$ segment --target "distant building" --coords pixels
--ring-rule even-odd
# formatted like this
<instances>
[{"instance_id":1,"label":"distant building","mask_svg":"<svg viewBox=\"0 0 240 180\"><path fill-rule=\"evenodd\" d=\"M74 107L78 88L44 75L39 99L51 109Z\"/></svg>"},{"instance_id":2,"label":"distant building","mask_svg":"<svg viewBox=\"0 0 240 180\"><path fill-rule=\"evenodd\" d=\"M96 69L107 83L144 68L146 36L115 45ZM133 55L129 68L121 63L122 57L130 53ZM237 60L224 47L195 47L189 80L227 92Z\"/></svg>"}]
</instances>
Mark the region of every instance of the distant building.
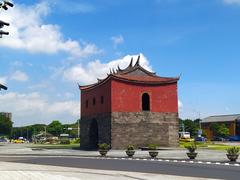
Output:
<instances>
[{"instance_id":1,"label":"distant building","mask_svg":"<svg viewBox=\"0 0 240 180\"><path fill-rule=\"evenodd\" d=\"M0 112L0 115L2 115L10 119L11 122L12 120L12 113L8 112Z\"/></svg>"},{"instance_id":2,"label":"distant building","mask_svg":"<svg viewBox=\"0 0 240 180\"><path fill-rule=\"evenodd\" d=\"M227 128L229 128L230 135L234 136L236 135L240 135L240 114L235 114L231 115L225 115L211 116L203 119L201 122L202 129L205 130L207 138L207 139L211 140L213 137L213 133L210 129L211 124L215 123L224 124L225 124Z\"/></svg>"},{"instance_id":3,"label":"distant building","mask_svg":"<svg viewBox=\"0 0 240 180\"><path fill-rule=\"evenodd\" d=\"M98 79L97 83L85 86L79 86L81 93L81 138L81 148L87 149L92 148L92 149L97 148L99 143L109 143L113 149L123 149L130 144L134 145L136 148L146 146L151 143L157 144L161 146L178 146L178 132L179 128L178 121L178 107L177 84L179 77L173 77L175 78L157 76L156 74L145 69L140 64L140 55L137 61L133 66L133 58L128 67L124 69L111 70L107 77L104 79Z\"/></svg>"}]
</instances>

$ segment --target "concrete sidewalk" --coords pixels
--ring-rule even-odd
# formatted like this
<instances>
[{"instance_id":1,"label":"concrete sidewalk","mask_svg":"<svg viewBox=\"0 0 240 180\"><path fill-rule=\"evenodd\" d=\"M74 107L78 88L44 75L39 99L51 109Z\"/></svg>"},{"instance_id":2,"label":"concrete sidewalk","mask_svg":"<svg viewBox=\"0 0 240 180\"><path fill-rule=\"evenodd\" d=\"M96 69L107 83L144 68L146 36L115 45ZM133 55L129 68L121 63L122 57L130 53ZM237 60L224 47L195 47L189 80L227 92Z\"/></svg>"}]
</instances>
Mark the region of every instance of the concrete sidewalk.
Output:
<instances>
[{"instance_id":1,"label":"concrete sidewalk","mask_svg":"<svg viewBox=\"0 0 240 180\"><path fill-rule=\"evenodd\" d=\"M9 156L7 155L16 156L27 155L50 156L68 156L91 157L99 157L99 152L97 151L84 151L80 150L64 149L37 149L37 145L35 150L29 147L32 145L22 144L5 144L2 146L0 146L0 156ZM198 154L196 160L200 161L223 162L229 162L229 161L226 156L226 151L209 150L205 149L197 149ZM186 154L187 150L186 149L176 148L172 148L170 149L165 149L159 150L158 158L165 159L187 160L188 158ZM109 157L127 157L127 156L124 150L110 150L107 155ZM138 150L135 153L134 158L149 158L149 156L148 151L144 151ZM240 163L240 159L238 159L237 162Z\"/></svg>"},{"instance_id":2,"label":"concrete sidewalk","mask_svg":"<svg viewBox=\"0 0 240 180\"><path fill-rule=\"evenodd\" d=\"M189 180L206 180L205 178L201 178L185 177L179 176L165 175L145 173L127 172L121 171L117 171L95 170L89 169L71 168L51 166L39 165L34 165L19 163L0 162L0 179L3 180L61 180L132 180Z\"/></svg>"},{"instance_id":3,"label":"concrete sidewalk","mask_svg":"<svg viewBox=\"0 0 240 180\"><path fill-rule=\"evenodd\" d=\"M35 149L35 150L29 147L25 144L6 144L2 146L0 146L0 156L17 155L29 155L50 156L71 156L92 157L99 157L99 152L97 151L84 151L80 150L64 149ZM197 160L202 161L223 162L227 162L229 161L226 156L226 152L224 151L210 150L203 149L197 149L198 155L196 159ZM167 149L159 150L159 153L158 158L167 159L185 160L189 158L186 155L187 150L178 148L176 149ZM110 150L107 155L110 157L126 157L126 154L124 150ZM134 156L136 158L148 158L149 156L148 151L145 151L137 150ZM240 159L238 159L238 162L240 162Z\"/></svg>"}]
</instances>

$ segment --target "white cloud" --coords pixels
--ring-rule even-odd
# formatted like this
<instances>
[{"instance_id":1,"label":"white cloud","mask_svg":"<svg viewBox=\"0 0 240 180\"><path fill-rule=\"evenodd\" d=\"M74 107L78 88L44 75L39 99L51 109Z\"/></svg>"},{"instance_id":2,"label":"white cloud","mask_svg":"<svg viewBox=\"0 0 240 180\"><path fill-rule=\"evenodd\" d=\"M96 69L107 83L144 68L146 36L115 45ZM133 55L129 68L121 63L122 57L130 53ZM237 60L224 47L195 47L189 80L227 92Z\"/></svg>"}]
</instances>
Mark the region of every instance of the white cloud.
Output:
<instances>
[{"instance_id":1,"label":"white cloud","mask_svg":"<svg viewBox=\"0 0 240 180\"><path fill-rule=\"evenodd\" d=\"M23 81L23 82L28 80L29 78L27 74L21 71L18 70L16 71L11 75L9 79L19 81Z\"/></svg>"},{"instance_id":2,"label":"white cloud","mask_svg":"<svg viewBox=\"0 0 240 180\"><path fill-rule=\"evenodd\" d=\"M224 3L229 4L236 4L240 5L240 0L223 0Z\"/></svg>"},{"instance_id":3,"label":"white cloud","mask_svg":"<svg viewBox=\"0 0 240 180\"><path fill-rule=\"evenodd\" d=\"M111 68L117 69L118 64L122 69L127 67L129 64L132 57L133 57L135 63L137 59L138 55L128 55L120 59L113 60L107 63L103 63L98 60L92 61L90 62L86 65L79 64L64 70L63 75L64 79L69 81L78 82L82 84L86 84L93 83L97 82L97 78L105 78L109 72ZM145 68L151 71L151 68L147 59L143 54L140 54L140 64Z\"/></svg>"},{"instance_id":4,"label":"white cloud","mask_svg":"<svg viewBox=\"0 0 240 180\"><path fill-rule=\"evenodd\" d=\"M120 36L115 36L111 37L111 39L114 45L114 47L117 47L117 45L124 43L124 39L122 35L118 35Z\"/></svg>"},{"instance_id":5,"label":"white cloud","mask_svg":"<svg viewBox=\"0 0 240 180\"><path fill-rule=\"evenodd\" d=\"M180 111L183 107L183 104L179 99L178 102L178 107Z\"/></svg>"},{"instance_id":6,"label":"white cloud","mask_svg":"<svg viewBox=\"0 0 240 180\"><path fill-rule=\"evenodd\" d=\"M1 77L0 78L0 84L5 84L7 81L7 77L3 76Z\"/></svg>"},{"instance_id":7,"label":"white cloud","mask_svg":"<svg viewBox=\"0 0 240 180\"><path fill-rule=\"evenodd\" d=\"M79 117L80 105L79 101L71 101L73 100L51 102L45 97L39 93L35 92L24 94L14 92L10 92L5 94L0 94L0 107L1 111L12 112L13 116L14 125L32 124L37 123L49 123L54 119L58 119L63 122L65 118L69 118L65 120L75 120ZM71 117L73 119L68 119Z\"/></svg>"},{"instance_id":8,"label":"white cloud","mask_svg":"<svg viewBox=\"0 0 240 180\"><path fill-rule=\"evenodd\" d=\"M9 31L10 35L3 38L0 42L0 46L3 46L16 49L23 49L29 52L34 53L47 53L52 54L61 51L65 52L71 55L71 56L80 58L101 52L94 44L90 44L84 43L80 44L79 42L71 39L65 40L62 34L58 25L48 24L44 24L44 18L48 15L50 11L49 7L47 3L42 2L33 6L27 6L16 4L14 8L10 8L7 13L1 14L1 19L10 23L10 27L4 27L4 31Z\"/></svg>"}]
</instances>

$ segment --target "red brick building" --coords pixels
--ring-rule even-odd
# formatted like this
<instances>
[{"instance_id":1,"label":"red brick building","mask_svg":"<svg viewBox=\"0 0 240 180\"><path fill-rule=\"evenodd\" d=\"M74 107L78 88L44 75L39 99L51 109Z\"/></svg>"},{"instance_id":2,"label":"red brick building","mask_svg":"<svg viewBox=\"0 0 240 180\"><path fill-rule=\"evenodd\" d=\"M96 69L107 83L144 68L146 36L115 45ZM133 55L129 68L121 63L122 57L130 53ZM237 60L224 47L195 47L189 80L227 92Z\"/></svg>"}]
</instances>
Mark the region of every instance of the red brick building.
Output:
<instances>
[{"instance_id":1,"label":"red brick building","mask_svg":"<svg viewBox=\"0 0 240 180\"><path fill-rule=\"evenodd\" d=\"M97 83L85 86L79 86L81 93L81 146L83 149L96 148L98 143L106 143L110 144L112 148L117 149L125 148L129 144L135 145L136 147L145 146L150 143L155 143L159 145L170 146L176 146L178 143L178 108L177 85L179 78L174 78L160 77L153 73L146 70L139 64L140 56L133 67L133 58L126 69L122 69L112 70L105 79L98 79Z\"/></svg>"}]
</instances>

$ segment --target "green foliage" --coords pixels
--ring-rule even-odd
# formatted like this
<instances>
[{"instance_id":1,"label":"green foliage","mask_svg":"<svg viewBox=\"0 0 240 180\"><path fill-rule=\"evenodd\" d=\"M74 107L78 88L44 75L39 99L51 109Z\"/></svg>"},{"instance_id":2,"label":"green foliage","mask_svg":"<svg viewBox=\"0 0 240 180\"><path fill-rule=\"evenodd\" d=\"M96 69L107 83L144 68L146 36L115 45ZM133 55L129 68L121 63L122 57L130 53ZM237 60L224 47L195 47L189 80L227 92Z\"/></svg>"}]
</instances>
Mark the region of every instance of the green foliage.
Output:
<instances>
[{"instance_id":1,"label":"green foliage","mask_svg":"<svg viewBox=\"0 0 240 180\"><path fill-rule=\"evenodd\" d=\"M12 123L13 125L12 121L9 120L11 119L1 114L0 115L0 135L5 135L9 136L11 133L12 127Z\"/></svg>"},{"instance_id":2,"label":"green foliage","mask_svg":"<svg viewBox=\"0 0 240 180\"><path fill-rule=\"evenodd\" d=\"M194 151L198 148L197 147L195 143L189 143L183 147L187 148L185 149L189 149L187 150L191 153L196 152Z\"/></svg>"},{"instance_id":3,"label":"green foliage","mask_svg":"<svg viewBox=\"0 0 240 180\"><path fill-rule=\"evenodd\" d=\"M105 143L103 143L98 145L100 150L108 150L110 147L111 146Z\"/></svg>"},{"instance_id":4,"label":"green foliage","mask_svg":"<svg viewBox=\"0 0 240 180\"><path fill-rule=\"evenodd\" d=\"M227 149L227 153L231 155L238 155L239 153L240 148L238 147L232 146L234 147L231 147Z\"/></svg>"},{"instance_id":5,"label":"green foliage","mask_svg":"<svg viewBox=\"0 0 240 180\"><path fill-rule=\"evenodd\" d=\"M70 140L68 138L64 138L60 140L60 144L70 144Z\"/></svg>"},{"instance_id":6,"label":"green foliage","mask_svg":"<svg viewBox=\"0 0 240 180\"><path fill-rule=\"evenodd\" d=\"M148 147L149 150L156 150L158 146L157 144L149 144Z\"/></svg>"},{"instance_id":7,"label":"green foliage","mask_svg":"<svg viewBox=\"0 0 240 180\"><path fill-rule=\"evenodd\" d=\"M213 123L210 125L210 130L212 131L214 136L225 137L229 136L230 134L229 130L226 126L225 124Z\"/></svg>"},{"instance_id":8,"label":"green foliage","mask_svg":"<svg viewBox=\"0 0 240 180\"><path fill-rule=\"evenodd\" d=\"M134 146L132 145L128 145L127 148L127 150L131 151L129 150L134 150Z\"/></svg>"},{"instance_id":9,"label":"green foliage","mask_svg":"<svg viewBox=\"0 0 240 180\"><path fill-rule=\"evenodd\" d=\"M190 132L191 137L193 137L197 136L198 131L199 127L199 123L200 119L197 119L193 121L194 120L188 119L184 119L186 120L179 119L180 129L180 131L183 131L182 126L183 123L186 132Z\"/></svg>"},{"instance_id":10,"label":"green foliage","mask_svg":"<svg viewBox=\"0 0 240 180\"><path fill-rule=\"evenodd\" d=\"M79 144L80 142L80 138L77 138L73 140L70 142L73 144Z\"/></svg>"},{"instance_id":11,"label":"green foliage","mask_svg":"<svg viewBox=\"0 0 240 180\"><path fill-rule=\"evenodd\" d=\"M63 129L63 132L61 133L69 134L70 137L78 138L78 128L77 130L78 126L78 121L77 119L76 123L70 124L64 124L62 125ZM68 128L72 128L72 130L68 130Z\"/></svg>"},{"instance_id":12,"label":"green foliage","mask_svg":"<svg viewBox=\"0 0 240 180\"><path fill-rule=\"evenodd\" d=\"M47 132L53 135L54 136L59 136L63 131L63 129L62 124L57 120L55 120L51 122L47 127Z\"/></svg>"}]
</instances>

